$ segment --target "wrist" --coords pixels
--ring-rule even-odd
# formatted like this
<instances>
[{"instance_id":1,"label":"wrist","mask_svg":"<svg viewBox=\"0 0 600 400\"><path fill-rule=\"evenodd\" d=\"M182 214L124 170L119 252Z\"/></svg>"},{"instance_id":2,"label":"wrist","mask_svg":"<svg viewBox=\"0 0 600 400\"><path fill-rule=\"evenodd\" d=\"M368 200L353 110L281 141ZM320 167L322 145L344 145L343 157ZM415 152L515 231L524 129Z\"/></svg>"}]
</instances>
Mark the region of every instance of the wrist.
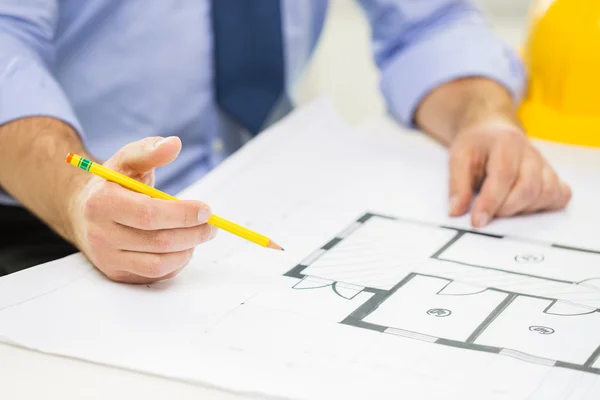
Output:
<instances>
[{"instance_id":1,"label":"wrist","mask_svg":"<svg viewBox=\"0 0 600 400\"><path fill-rule=\"evenodd\" d=\"M93 177L84 173L80 174L75 170L73 175L64 186L64 195L60 200L60 206L58 207L61 211L61 223L57 225L57 232L66 240L79 248L82 241L78 232L81 230L78 228L83 220L84 216L81 211L81 205L86 192L85 189L90 181Z\"/></svg>"},{"instance_id":2,"label":"wrist","mask_svg":"<svg viewBox=\"0 0 600 400\"><path fill-rule=\"evenodd\" d=\"M415 114L416 124L422 129L447 145L451 144L459 133L470 130L482 124L505 124L514 128L520 126L517 116L515 103L508 90L501 85L491 79L475 77L469 77L452 81L442 85L430 92L422 101Z\"/></svg>"},{"instance_id":3,"label":"wrist","mask_svg":"<svg viewBox=\"0 0 600 400\"><path fill-rule=\"evenodd\" d=\"M0 127L0 183L7 192L21 204L65 239L73 243L73 222L71 218L72 199L81 189L89 178L65 162L65 156L70 151L85 154L82 144L77 134L70 126L59 120L47 117L29 117L10 122Z\"/></svg>"}]
</instances>

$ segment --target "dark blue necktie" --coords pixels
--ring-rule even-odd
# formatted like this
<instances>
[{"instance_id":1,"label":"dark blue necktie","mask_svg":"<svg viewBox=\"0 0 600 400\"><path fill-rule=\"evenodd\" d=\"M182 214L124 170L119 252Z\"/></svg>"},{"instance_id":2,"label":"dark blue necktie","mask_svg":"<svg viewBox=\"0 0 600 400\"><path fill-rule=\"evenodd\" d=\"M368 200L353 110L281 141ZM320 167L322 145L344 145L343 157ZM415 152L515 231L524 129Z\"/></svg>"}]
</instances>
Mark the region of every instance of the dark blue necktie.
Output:
<instances>
[{"instance_id":1,"label":"dark blue necktie","mask_svg":"<svg viewBox=\"0 0 600 400\"><path fill-rule=\"evenodd\" d=\"M217 102L223 111L254 135L258 133L284 91L284 64L281 13L280 0L212 0L212 15L214 38L215 74L215 85Z\"/></svg>"}]
</instances>

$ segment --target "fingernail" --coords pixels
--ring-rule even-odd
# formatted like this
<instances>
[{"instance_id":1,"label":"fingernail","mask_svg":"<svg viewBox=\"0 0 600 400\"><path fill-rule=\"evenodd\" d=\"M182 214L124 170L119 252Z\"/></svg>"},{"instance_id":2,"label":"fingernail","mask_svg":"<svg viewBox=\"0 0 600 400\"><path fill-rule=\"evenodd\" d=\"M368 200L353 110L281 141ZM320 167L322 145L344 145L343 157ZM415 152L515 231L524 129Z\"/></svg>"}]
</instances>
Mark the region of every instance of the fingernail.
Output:
<instances>
[{"instance_id":1,"label":"fingernail","mask_svg":"<svg viewBox=\"0 0 600 400\"><path fill-rule=\"evenodd\" d=\"M208 209L204 207L203 207L199 210L198 215L198 222L202 223L206 223L210 217L211 213L212 212Z\"/></svg>"},{"instance_id":2,"label":"fingernail","mask_svg":"<svg viewBox=\"0 0 600 400\"><path fill-rule=\"evenodd\" d=\"M485 212L481 212L477 214L475 218L475 224L477 227L481 227L487 224L489 220L489 217L487 213Z\"/></svg>"},{"instance_id":3,"label":"fingernail","mask_svg":"<svg viewBox=\"0 0 600 400\"><path fill-rule=\"evenodd\" d=\"M159 141L155 142L154 147L157 148L161 146L163 144L167 142L172 139L172 137L168 137L166 138L160 139Z\"/></svg>"}]
</instances>

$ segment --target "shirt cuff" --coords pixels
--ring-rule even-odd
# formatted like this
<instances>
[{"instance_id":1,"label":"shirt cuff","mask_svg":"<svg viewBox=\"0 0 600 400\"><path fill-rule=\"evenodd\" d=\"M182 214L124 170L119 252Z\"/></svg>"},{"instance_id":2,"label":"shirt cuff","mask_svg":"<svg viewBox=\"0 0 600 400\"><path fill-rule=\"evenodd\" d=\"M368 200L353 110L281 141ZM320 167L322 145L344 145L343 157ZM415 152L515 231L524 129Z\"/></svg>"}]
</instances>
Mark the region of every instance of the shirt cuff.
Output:
<instances>
[{"instance_id":1,"label":"shirt cuff","mask_svg":"<svg viewBox=\"0 0 600 400\"><path fill-rule=\"evenodd\" d=\"M67 97L58 83L54 78L39 62L22 57L0 57L0 125L22 118L38 116L52 117L62 121L71 126L81 138L83 131L74 111L71 106Z\"/></svg>"},{"instance_id":2,"label":"shirt cuff","mask_svg":"<svg viewBox=\"0 0 600 400\"><path fill-rule=\"evenodd\" d=\"M489 29L483 25L469 25L469 22L459 22L411 44L382 67L381 89L388 105L390 113L407 127L415 128L413 117L417 107L428 92L440 85L455 79L473 76L484 77L495 81L504 86L511 94L516 102L521 102L525 85L525 69L516 51L511 49Z\"/></svg>"}]
</instances>

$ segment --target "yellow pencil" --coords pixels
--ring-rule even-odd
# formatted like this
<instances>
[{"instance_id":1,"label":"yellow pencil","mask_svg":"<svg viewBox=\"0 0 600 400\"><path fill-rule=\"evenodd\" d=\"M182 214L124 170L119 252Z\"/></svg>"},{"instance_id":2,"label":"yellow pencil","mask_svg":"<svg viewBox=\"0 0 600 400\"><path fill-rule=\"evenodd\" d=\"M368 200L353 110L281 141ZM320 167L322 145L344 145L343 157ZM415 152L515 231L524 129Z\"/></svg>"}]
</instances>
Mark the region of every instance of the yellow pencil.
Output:
<instances>
[{"instance_id":1,"label":"yellow pencil","mask_svg":"<svg viewBox=\"0 0 600 400\"><path fill-rule=\"evenodd\" d=\"M145 194L151 197L166 200L173 200L178 201L179 199L150 186L135 180L87 159L72 153L69 153L66 158L66 162L105 179L118 184L124 187L139 193ZM212 214L207 223L262 246L277 250L282 250L284 249L267 237L242 226L234 223L216 215Z\"/></svg>"}]
</instances>

